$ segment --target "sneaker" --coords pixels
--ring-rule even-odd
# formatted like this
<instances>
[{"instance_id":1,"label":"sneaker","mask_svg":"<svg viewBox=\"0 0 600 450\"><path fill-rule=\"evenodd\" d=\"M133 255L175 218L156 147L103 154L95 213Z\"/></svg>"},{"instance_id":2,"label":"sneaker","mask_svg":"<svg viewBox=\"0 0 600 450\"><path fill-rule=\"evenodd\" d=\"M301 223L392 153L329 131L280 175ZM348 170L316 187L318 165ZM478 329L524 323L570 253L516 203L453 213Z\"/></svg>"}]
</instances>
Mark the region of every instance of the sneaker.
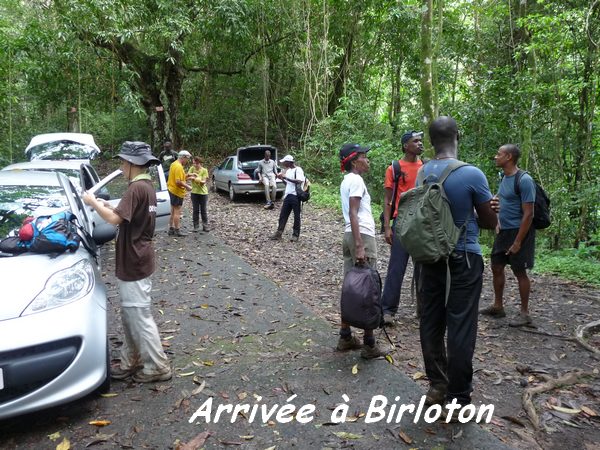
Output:
<instances>
[{"instance_id":1,"label":"sneaker","mask_svg":"<svg viewBox=\"0 0 600 450\"><path fill-rule=\"evenodd\" d=\"M361 358L366 359L372 359L380 357L385 356L386 353L381 350L378 346L379 345L375 344L371 346L365 344L362 348L360 354Z\"/></svg>"},{"instance_id":2,"label":"sneaker","mask_svg":"<svg viewBox=\"0 0 600 450\"><path fill-rule=\"evenodd\" d=\"M119 366L114 366L110 368L110 376L112 379L119 380L124 380L128 378L134 374L138 371L139 367L135 367L127 369L123 369Z\"/></svg>"},{"instance_id":3,"label":"sneaker","mask_svg":"<svg viewBox=\"0 0 600 450\"><path fill-rule=\"evenodd\" d=\"M271 210L274 209L274 202L270 202L270 203L267 209Z\"/></svg>"},{"instance_id":4,"label":"sneaker","mask_svg":"<svg viewBox=\"0 0 600 450\"><path fill-rule=\"evenodd\" d=\"M495 318L504 318L506 315L504 308L502 307L499 308L494 306L490 306L480 311L481 316L482 315L487 316Z\"/></svg>"},{"instance_id":5,"label":"sneaker","mask_svg":"<svg viewBox=\"0 0 600 450\"><path fill-rule=\"evenodd\" d=\"M175 234L175 229L172 227L170 227L168 231L168 235L171 236Z\"/></svg>"},{"instance_id":6,"label":"sneaker","mask_svg":"<svg viewBox=\"0 0 600 450\"><path fill-rule=\"evenodd\" d=\"M388 313L385 313L383 316L383 325L386 326L393 327L395 324L394 316Z\"/></svg>"},{"instance_id":7,"label":"sneaker","mask_svg":"<svg viewBox=\"0 0 600 450\"><path fill-rule=\"evenodd\" d=\"M147 374L141 370L137 371L132 377L133 381L140 383L145 383L170 380L172 377L172 372L170 368L166 372L151 374Z\"/></svg>"},{"instance_id":8,"label":"sneaker","mask_svg":"<svg viewBox=\"0 0 600 450\"><path fill-rule=\"evenodd\" d=\"M350 338L342 338L340 335L336 349L339 351L357 350L362 348L362 344L359 339L355 336L351 334Z\"/></svg>"},{"instance_id":9,"label":"sneaker","mask_svg":"<svg viewBox=\"0 0 600 450\"><path fill-rule=\"evenodd\" d=\"M203 224L203 232L210 232L211 229L210 228L208 225L209 224Z\"/></svg>"},{"instance_id":10,"label":"sneaker","mask_svg":"<svg viewBox=\"0 0 600 450\"><path fill-rule=\"evenodd\" d=\"M443 405L445 402L446 394L446 390L432 386L431 386L427 392L425 399L425 405L429 406L436 405Z\"/></svg>"},{"instance_id":11,"label":"sneaker","mask_svg":"<svg viewBox=\"0 0 600 450\"><path fill-rule=\"evenodd\" d=\"M282 236L282 232L281 231L276 231L272 236L271 234L270 239L273 240L281 240Z\"/></svg>"},{"instance_id":12,"label":"sneaker","mask_svg":"<svg viewBox=\"0 0 600 450\"><path fill-rule=\"evenodd\" d=\"M509 326L514 327L530 326L532 325L532 321L531 317L527 314L520 313L516 318L509 322Z\"/></svg>"},{"instance_id":13,"label":"sneaker","mask_svg":"<svg viewBox=\"0 0 600 450\"><path fill-rule=\"evenodd\" d=\"M460 422L459 419L459 415L462 409L469 405L457 405L461 407L459 408L453 409L452 412L448 409L443 407L442 414L438 420L441 422L454 424Z\"/></svg>"},{"instance_id":14,"label":"sneaker","mask_svg":"<svg viewBox=\"0 0 600 450\"><path fill-rule=\"evenodd\" d=\"M290 239L290 242L297 242L299 240L299 236L295 235L292 235Z\"/></svg>"},{"instance_id":15,"label":"sneaker","mask_svg":"<svg viewBox=\"0 0 600 450\"><path fill-rule=\"evenodd\" d=\"M174 229L174 231L173 235L177 236L178 237L183 237L187 236L187 234L182 232L180 229Z\"/></svg>"},{"instance_id":16,"label":"sneaker","mask_svg":"<svg viewBox=\"0 0 600 450\"><path fill-rule=\"evenodd\" d=\"M199 231L199 226L198 224L194 224L193 227L193 231L194 233Z\"/></svg>"},{"instance_id":17,"label":"sneaker","mask_svg":"<svg viewBox=\"0 0 600 450\"><path fill-rule=\"evenodd\" d=\"M271 204L270 202L269 202L265 204L263 208L263 209L267 210L272 209Z\"/></svg>"}]
</instances>

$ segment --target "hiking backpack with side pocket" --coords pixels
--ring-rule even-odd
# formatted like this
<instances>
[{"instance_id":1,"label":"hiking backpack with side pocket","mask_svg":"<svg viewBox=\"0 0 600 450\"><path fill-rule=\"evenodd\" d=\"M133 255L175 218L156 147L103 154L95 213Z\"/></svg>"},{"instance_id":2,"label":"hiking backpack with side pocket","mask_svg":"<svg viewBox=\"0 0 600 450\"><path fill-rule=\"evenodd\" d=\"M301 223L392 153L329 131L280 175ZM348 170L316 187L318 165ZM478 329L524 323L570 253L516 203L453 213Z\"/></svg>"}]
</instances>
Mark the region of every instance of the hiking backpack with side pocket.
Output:
<instances>
[{"instance_id":1,"label":"hiking backpack with side pocket","mask_svg":"<svg viewBox=\"0 0 600 450\"><path fill-rule=\"evenodd\" d=\"M402 194L401 200L398 206L395 232L394 237L400 239L401 245L417 263L432 264L442 260L447 260L457 244L459 238L466 228L469 218L465 218L465 223L459 228L455 224L447 197L442 184L454 170L469 164L461 161L456 161L451 163L446 167L437 181L429 181L424 178L423 167L419 170L416 187Z\"/></svg>"},{"instance_id":2,"label":"hiking backpack with side pocket","mask_svg":"<svg viewBox=\"0 0 600 450\"><path fill-rule=\"evenodd\" d=\"M303 182L295 184L296 195L298 199L301 202L307 202L310 198L311 193L310 192L310 182L306 176L305 175L305 180ZM295 177L296 176L296 172L295 171L294 176Z\"/></svg>"},{"instance_id":3,"label":"hiking backpack with side pocket","mask_svg":"<svg viewBox=\"0 0 600 450\"><path fill-rule=\"evenodd\" d=\"M532 177L535 187L536 193L534 205L534 215L532 224L535 229L546 229L551 225L550 208L550 200L546 193L540 185ZM520 181L523 175L528 172L519 169L515 175L514 184L514 192L520 199Z\"/></svg>"},{"instance_id":4,"label":"hiking backpack with side pocket","mask_svg":"<svg viewBox=\"0 0 600 450\"><path fill-rule=\"evenodd\" d=\"M31 240L23 241L19 241L19 246L31 252L49 254L60 254L66 251L74 252L79 248L81 241L75 222L76 216L69 211L64 211L48 216L40 216L23 226L31 226L33 231Z\"/></svg>"}]
</instances>

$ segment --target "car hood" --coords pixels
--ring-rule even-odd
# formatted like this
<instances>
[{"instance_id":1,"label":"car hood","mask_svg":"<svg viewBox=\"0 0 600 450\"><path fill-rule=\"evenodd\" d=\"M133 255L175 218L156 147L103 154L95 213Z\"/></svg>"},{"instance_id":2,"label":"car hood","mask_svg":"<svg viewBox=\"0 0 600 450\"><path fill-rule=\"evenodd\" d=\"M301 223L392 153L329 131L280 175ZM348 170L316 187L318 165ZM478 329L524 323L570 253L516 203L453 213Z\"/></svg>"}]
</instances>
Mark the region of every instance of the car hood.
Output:
<instances>
[{"instance_id":1,"label":"car hood","mask_svg":"<svg viewBox=\"0 0 600 450\"><path fill-rule=\"evenodd\" d=\"M48 255L29 253L8 257L0 257L0 285L3 293L0 297L0 321L19 317L23 311L43 289L49 277L60 270L70 267L80 260L85 258L85 251L81 247L76 253L67 253L51 259Z\"/></svg>"}]
</instances>

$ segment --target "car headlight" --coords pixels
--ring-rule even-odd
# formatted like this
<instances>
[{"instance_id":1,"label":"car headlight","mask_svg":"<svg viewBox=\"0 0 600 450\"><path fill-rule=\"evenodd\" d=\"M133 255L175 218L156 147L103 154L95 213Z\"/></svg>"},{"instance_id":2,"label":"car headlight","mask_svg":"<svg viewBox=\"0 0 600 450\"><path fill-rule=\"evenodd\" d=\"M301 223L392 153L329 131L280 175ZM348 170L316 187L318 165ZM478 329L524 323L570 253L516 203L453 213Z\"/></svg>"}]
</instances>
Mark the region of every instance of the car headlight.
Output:
<instances>
[{"instance_id":1,"label":"car headlight","mask_svg":"<svg viewBox=\"0 0 600 450\"><path fill-rule=\"evenodd\" d=\"M94 271L93 267L90 261L83 259L72 266L55 273L48 279L44 288L27 307L24 311L22 315L27 315L62 306L69 303L76 301L84 297L91 291L95 284Z\"/></svg>"}]
</instances>

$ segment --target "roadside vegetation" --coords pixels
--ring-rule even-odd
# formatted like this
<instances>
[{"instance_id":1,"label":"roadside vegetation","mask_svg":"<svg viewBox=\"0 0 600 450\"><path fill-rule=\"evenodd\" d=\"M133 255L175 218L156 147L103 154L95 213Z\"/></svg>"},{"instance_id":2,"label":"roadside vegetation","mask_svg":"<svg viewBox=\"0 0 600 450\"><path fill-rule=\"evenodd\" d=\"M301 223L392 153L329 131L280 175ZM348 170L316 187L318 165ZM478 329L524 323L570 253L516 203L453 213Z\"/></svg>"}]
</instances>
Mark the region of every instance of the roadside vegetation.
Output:
<instances>
[{"instance_id":1,"label":"roadside vegetation","mask_svg":"<svg viewBox=\"0 0 600 450\"><path fill-rule=\"evenodd\" d=\"M113 0L65 0L50 2L0 0L0 111L0 166L24 159L23 148L36 133L77 130L93 134L108 160L124 140L144 140L158 153L165 139L214 163L244 144L268 143L296 156L314 183L314 202L334 207L341 175L336 153L345 141L371 145L371 171L366 180L375 204L373 214L379 216L385 167L399 155L399 137L405 130L425 130L434 117L443 113L457 119L461 131L460 158L483 169L494 192L500 179L492 157L500 145L511 142L522 147L521 165L544 187L552 201L553 226L539 234L536 270L598 285L600 233L600 112L600 2L584 0L509 1L419 0L348 1L324 0L196 2ZM491 244L491 235L482 234L484 244Z\"/></svg>"}]
</instances>

